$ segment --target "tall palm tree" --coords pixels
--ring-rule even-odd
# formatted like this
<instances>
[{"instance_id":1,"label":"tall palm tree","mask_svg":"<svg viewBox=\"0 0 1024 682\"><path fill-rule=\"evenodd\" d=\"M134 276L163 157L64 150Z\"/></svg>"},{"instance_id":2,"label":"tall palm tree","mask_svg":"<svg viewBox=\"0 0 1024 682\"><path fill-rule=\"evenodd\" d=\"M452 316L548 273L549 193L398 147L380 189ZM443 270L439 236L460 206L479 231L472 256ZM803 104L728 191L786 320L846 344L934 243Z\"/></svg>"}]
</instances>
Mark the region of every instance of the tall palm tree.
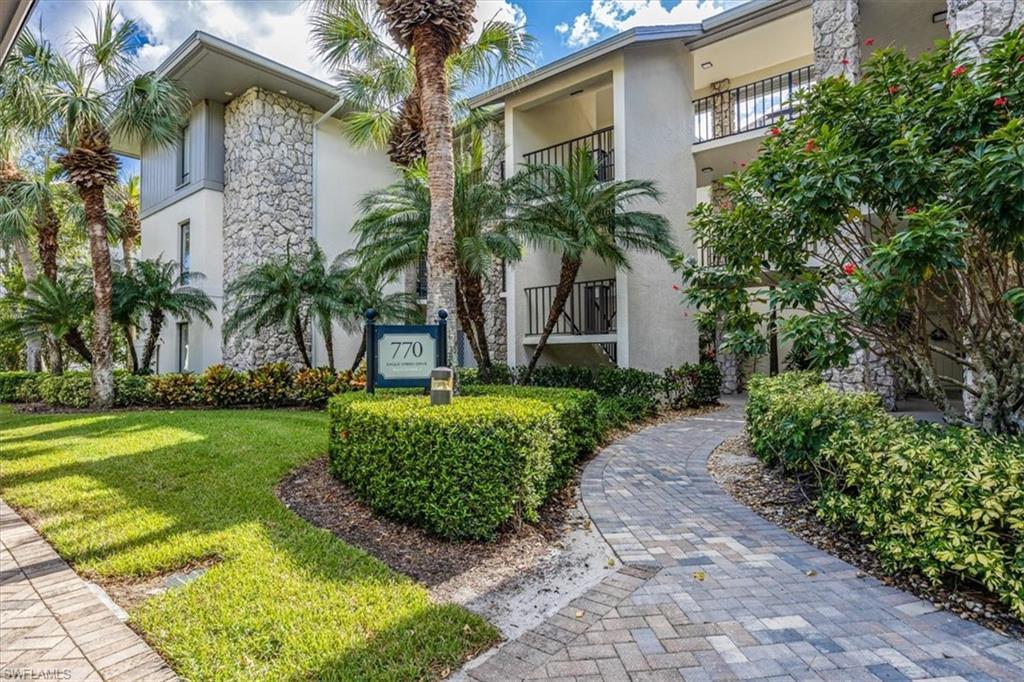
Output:
<instances>
[{"instance_id":1,"label":"tall palm tree","mask_svg":"<svg viewBox=\"0 0 1024 682\"><path fill-rule=\"evenodd\" d=\"M133 175L123 182L110 186L110 194L112 213L116 216L116 220L112 221L116 230L116 237L121 246L123 266L126 272L131 272L134 261L134 255L141 237L141 221L139 216L140 198L140 179L139 175Z\"/></svg>"},{"instance_id":2,"label":"tall palm tree","mask_svg":"<svg viewBox=\"0 0 1024 682\"><path fill-rule=\"evenodd\" d=\"M509 197L506 182L493 179L501 159L500 149L487 155L479 135L473 135L473 141L456 159L455 175L454 212L457 261L456 303L459 321L482 373L488 373L492 365L485 328L484 303L484 279L492 272L496 261L517 261L521 254L520 244L502 228ZM368 194L359 202L363 215L352 228L358 235L358 255L363 266L389 273L396 273L416 263L426 255L431 201L426 170L420 162L404 171L402 180L382 190Z\"/></svg>"},{"instance_id":3,"label":"tall palm tree","mask_svg":"<svg viewBox=\"0 0 1024 682\"><path fill-rule=\"evenodd\" d=\"M513 178L515 201L509 222L510 229L521 234L533 244L562 253L559 279L545 326L527 368L527 378L532 373L558 320L562 314L585 255L593 254L605 263L620 268L629 268L627 251L653 252L669 256L673 249L669 222L664 216L651 212L625 209L629 205L642 200L660 200L660 193L653 182L644 180L601 181L597 162L590 150L582 148L574 152L566 166L551 164L531 164Z\"/></svg>"},{"instance_id":4,"label":"tall palm tree","mask_svg":"<svg viewBox=\"0 0 1024 682\"><path fill-rule=\"evenodd\" d=\"M215 308L215 304L206 293L192 285L204 279L203 273L193 271L182 275L178 262L155 259L138 260L132 271L119 273L115 280L116 297L113 311L123 330L127 326L137 326L142 317L148 318L148 329L141 360L133 362L133 371L146 372L150 370L160 335L169 315L180 321L192 322L196 317L208 325L213 325L208 313Z\"/></svg>"},{"instance_id":5,"label":"tall palm tree","mask_svg":"<svg viewBox=\"0 0 1024 682\"><path fill-rule=\"evenodd\" d=\"M108 214L105 202L105 188L116 181L119 162L110 145L111 134L118 135L154 146L173 144L190 107L187 95L172 83L151 72L139 75L135 70L135 56L141 33L135 21L121 17L112 4L94 12L93 36L78 32L71 63L30 32L23 33L6 68L12 74L0 83L0 96L10 103L0 108L0 124L16 123L25 127L50 131L62 150L57 159L81 198L85 213L93 275L92 366L91 404L95 407L109 407L113 402L112 293L113 279L110 252L107 240Z\"/></svg>"},{"instance_id":6,"label":"tall palm tree","mask_svg":"<svg viewBox=\"0 0 1024 682\"><path fill-rule=\"evenodd\" d=\"M58 339L66 343L87 364L92 364L92 356L88 345L79 330L86 321L90 313L92 304L90 288L85 278L72 274L68 274L56 282L44 276L39 276L27 285L23 295L5 299L4 304L13 307L14 315L0 331L17 332L28 338L40 340L47 338Z\"/></svg>"}]
</instances>

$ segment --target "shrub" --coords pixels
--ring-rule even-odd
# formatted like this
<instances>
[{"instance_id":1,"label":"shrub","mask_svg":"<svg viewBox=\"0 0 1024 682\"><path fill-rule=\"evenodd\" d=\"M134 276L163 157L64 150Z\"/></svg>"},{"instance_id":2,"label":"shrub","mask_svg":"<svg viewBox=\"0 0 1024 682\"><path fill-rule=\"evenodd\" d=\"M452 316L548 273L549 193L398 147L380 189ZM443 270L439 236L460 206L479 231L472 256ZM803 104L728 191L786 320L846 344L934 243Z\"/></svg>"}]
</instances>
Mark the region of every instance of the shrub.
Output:
<instances>
[{"instance_id":1,"label":"shrub","mask_svg":"<svg viewBox=\"0 0 1024 682\"><path fill-rule=\"evenodd\" d=\"M249 392L252 402L257 405L277 407L292 401L293 372L287 363L279 362L263 365L251 371L248 378Z\"/></svg>"},{"instance_id":2,"label":"shrub","mask_svg":"<svg viewBox=\"0 0 1024 682\"><path fill-rule=\"evenodd\" d=\"M620 414L628 421L637 421L655 415L659 409L660 398L664 389L664 382L662 377L652 372L629 368L602 368L595 374L594 387L598 394L607 400L612 401L611 410Z\"/></svg>"},{"instance_id":3,"label":"shrub","mask_svg":"<svg viewBox=\"0 0 1024 682\"><path fill-rule=\"evenodd\" d=\"M21 382L16 389L15 402L24 403L42 402L42 398L39 389L40 381L47 376L46 374L38 373L32 377Z\"/></svg>"},{"instance_id":4,"label":"shrub","mask_svg":"<svg viewBox=\"0 0 1024 682\"><path fill-rule=\"evenodd\" d=\"M172 373L150 376L149 380L155 404L172 407L181 406L192 406L200 403L202 399L202 383L200 375Z\"/></svg>"},{"instance_id":5,"label":"shrub","mask_svg":"<svg viewBox=\"0 0 1024 682\"><path fill-rule=\"evenodd\" d=\"M330 465L332 473L346 483L375 510L401 520L418 524L445 538L490 540L502 524L521 519L534 520L552 470L552 452L559 427L555 409L545 401L495 396L465 397L445 407L432 407L426 397L410 396L370 399L355 393L334 398L329 402L330 429Z\"/></svg>"},{"instance_id":6,"label":"shrub","mask_svg":"<svg viewBox=\"0 0 1024 682\"><path fill-rule=\"evenodd\" d=\"M122 407L131 406L141 406L153 404L154 396L149 377L123 373L115 373L115 405Z\"/></svg>"},{"instance_id":7,"label":"shrub","mask_svg":"<svg viewBox=\"0 0 1024 682\"><path fill-rule=\"evenodd\" d=\"M879 397L873 394L855 393L840 393L831 389L814 372L785 373L773 378L758 376L751 377L748 386L749 395L746 408L747 428L753 453L770 464L782 466L789 471L809 471L815 465L821 449L835 430L846 420L866 420L885 413L881 410Z\"/></svg>"},{"instance_id":8,"label":"shrub","mask_svg":"<svg viewBox=\"0 0 1024 682\"><path fill-rule=\"evenodd\" d=\"M847 421L835 429L821 452L821 468L827 482L817 504L819 517L833 525L849 525L868 538L887 570L917 569L936 582L951 575L978 582L1005 601L1019 617L1024 617L1024 440L987 436L973 429L920 424L882 414L873 419Z\"/></svg>"},{"instance_id":9,"label":"shrub","mask_svg":"<svg viewBox=\"0 0 1024 682\"><path fill-rule=\"evenodd\" d=\"M82 408L88 407L90 402L91 382L90 374L83 372L67 372L61 375L48 375L39 380L38 387L40 399L49 406L61 407Z\"/></svg>"},{"instance_id":10,"label":"shrub","mask_svg":"<svg viewBox=\"0 0 1024 682\"><path fill-rule=\"evenodd\" d=\"M575 389L489 385L471 385L462 387L462 395L467 397L484 395L523 398L544 401L555 409L560 429L556 435L552 458L552 472L546 486L546 493L550 494L560 489L571 479L574 465L578 458L592 454L603 437L602 423L599 417L599 399L595 392Z\"/></svg>"},{"instance_id":11,"label":"shrub","mask_svg":"<svg viewBox=\"0 0 1024 682\"><path fill-rule=\"evenodd\" d=\"M222 364L210 365L203 373L200 382L203 403L214 406L222 407L249 403L248 381L246 375Z\"/></svg>"},{"instance_id":12,"label":"shrub","mask_svg":"<svg viewBox=\"0 0 1024 682\"><path fill-rule=\"evenodd\" d=\"M306 368L296 372L293 381L293 400L303 405L319 407L325 405L330 397L352 390L352 377L350 372L336 373L332 372L327 368L318 368L310 369Z\"/></svg>"},{"instance_id":13,"label":"shrub","mask_svg":"<svg viewBox=\"0 0 1024 682\"><path fill-rule=\"evenodd\" d=\"M696 407L718 403L721 391L722 376L720 368L714 362L705 362L696 364L685 364L665 370L665 387L670 405L675 409Z\"/></svg>"},{"instance_id":14,"label":"shrub","mask_svg":"<svg viewBox=\"0 0 1024 682\"><path fill-rule=\"evenodd\" d=\"M457 369L458 378L460 385L476 385L480 384L497 385L508 385L514 383L514 369L503 363L496 363L492 365L490 376L485 378L480 375L480 371L475 368L461 368Z\"/></svg>"},{"instance_id":15,"label":"shrub","mask_svg":"<svg viewBox=\"0 0 1024 682\"><path fill-rule=\"evenodd\" d=\"M546 365L536 367L527 382L526 377L526 366L521 366L514 369L514 384L542 387L588 389L594 388L594 373L590 367Z\"/></svg>"},{"instance_id":16,"label":"shrub","mask_svg":"<svg viewBox=\"0 0 1024 682\"><path fill-rule=\"evenodd\" d=\"M17 394L20 386L27 382L34 382L40 374L34 372L20 371L4 371L0 373L0 403L20 402Z\"/></svg>"}]
</instances>

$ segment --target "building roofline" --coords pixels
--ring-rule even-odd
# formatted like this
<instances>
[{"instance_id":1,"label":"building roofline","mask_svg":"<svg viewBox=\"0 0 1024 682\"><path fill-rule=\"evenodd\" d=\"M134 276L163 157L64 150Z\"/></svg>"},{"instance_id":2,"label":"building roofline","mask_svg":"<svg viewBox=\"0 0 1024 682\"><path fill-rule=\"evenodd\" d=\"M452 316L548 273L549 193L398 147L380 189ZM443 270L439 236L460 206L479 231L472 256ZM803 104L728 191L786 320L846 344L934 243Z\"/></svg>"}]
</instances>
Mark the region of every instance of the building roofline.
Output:
<instances>
[{"instance_id":1,"label":"building roofline","mask_svg":"<svg viewBox=\"0 0 1024 682\"><path fill-rule=\"evenodd\" d=\"M24 27L38 0L7 0L7 3L0 13L0 66L4 62L16 43L21 31Z\"/></svg>"},{"instance_id":2,"label":"building roofline","mask_svg":"<svg viewBox=\"0 0 1024 682\"><path fill-rule=\"evenodd\" d=\"M499 102L507 96L606 55L634 44L667 40L681 40L691 47L699 47L730 36L738 32L810 6L810 0L749 0L749 2L725 11L698 24L684 24L636 27L607 38L536 69L520 77L498 85L469 99L469 105L473 108Z\"/></svg>"}]
</instances>

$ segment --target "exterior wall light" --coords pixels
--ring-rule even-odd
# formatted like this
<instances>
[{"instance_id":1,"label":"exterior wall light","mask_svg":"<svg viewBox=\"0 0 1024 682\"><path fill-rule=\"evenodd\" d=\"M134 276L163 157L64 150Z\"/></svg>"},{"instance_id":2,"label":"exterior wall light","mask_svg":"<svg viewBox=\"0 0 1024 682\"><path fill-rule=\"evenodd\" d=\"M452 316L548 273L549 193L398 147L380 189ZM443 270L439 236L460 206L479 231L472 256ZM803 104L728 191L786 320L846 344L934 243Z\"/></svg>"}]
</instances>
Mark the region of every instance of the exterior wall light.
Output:
<instances>
[{"instance_id":1,"label":"exterior wall light","mask_svg":"<svg viewBox=\"0 0 1024 682\"><path fill-rule=\"evenodd\" d=\"M713 63L711 61L707 61L700 64L701 68L706 70L711 68L713 67Z\"/></svg>"}]
</instances>

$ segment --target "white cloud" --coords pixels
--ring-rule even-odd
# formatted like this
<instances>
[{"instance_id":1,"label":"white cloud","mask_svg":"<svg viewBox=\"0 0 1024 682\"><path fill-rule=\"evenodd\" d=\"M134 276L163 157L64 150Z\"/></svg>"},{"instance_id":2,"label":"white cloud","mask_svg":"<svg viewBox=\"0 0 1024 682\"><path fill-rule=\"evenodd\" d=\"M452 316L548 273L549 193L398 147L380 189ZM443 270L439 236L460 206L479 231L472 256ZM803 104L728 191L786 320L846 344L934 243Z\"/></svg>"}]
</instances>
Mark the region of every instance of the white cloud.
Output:
<instances>
[{"instance_id":1,"label":"white cloud","mask_svg":"<svg viewBox=\"0 0 1024 682\"><path fill-rule=\"evenodd\" d=\"M571 47L583 47L603 37L639 26L698 23L731 7L741 4L746 0L662 0L592 0L590 10L575 17L571 26L565 22L556 25L555 30L565 36L565 43Z\"/></svg>"}]
</instances>

